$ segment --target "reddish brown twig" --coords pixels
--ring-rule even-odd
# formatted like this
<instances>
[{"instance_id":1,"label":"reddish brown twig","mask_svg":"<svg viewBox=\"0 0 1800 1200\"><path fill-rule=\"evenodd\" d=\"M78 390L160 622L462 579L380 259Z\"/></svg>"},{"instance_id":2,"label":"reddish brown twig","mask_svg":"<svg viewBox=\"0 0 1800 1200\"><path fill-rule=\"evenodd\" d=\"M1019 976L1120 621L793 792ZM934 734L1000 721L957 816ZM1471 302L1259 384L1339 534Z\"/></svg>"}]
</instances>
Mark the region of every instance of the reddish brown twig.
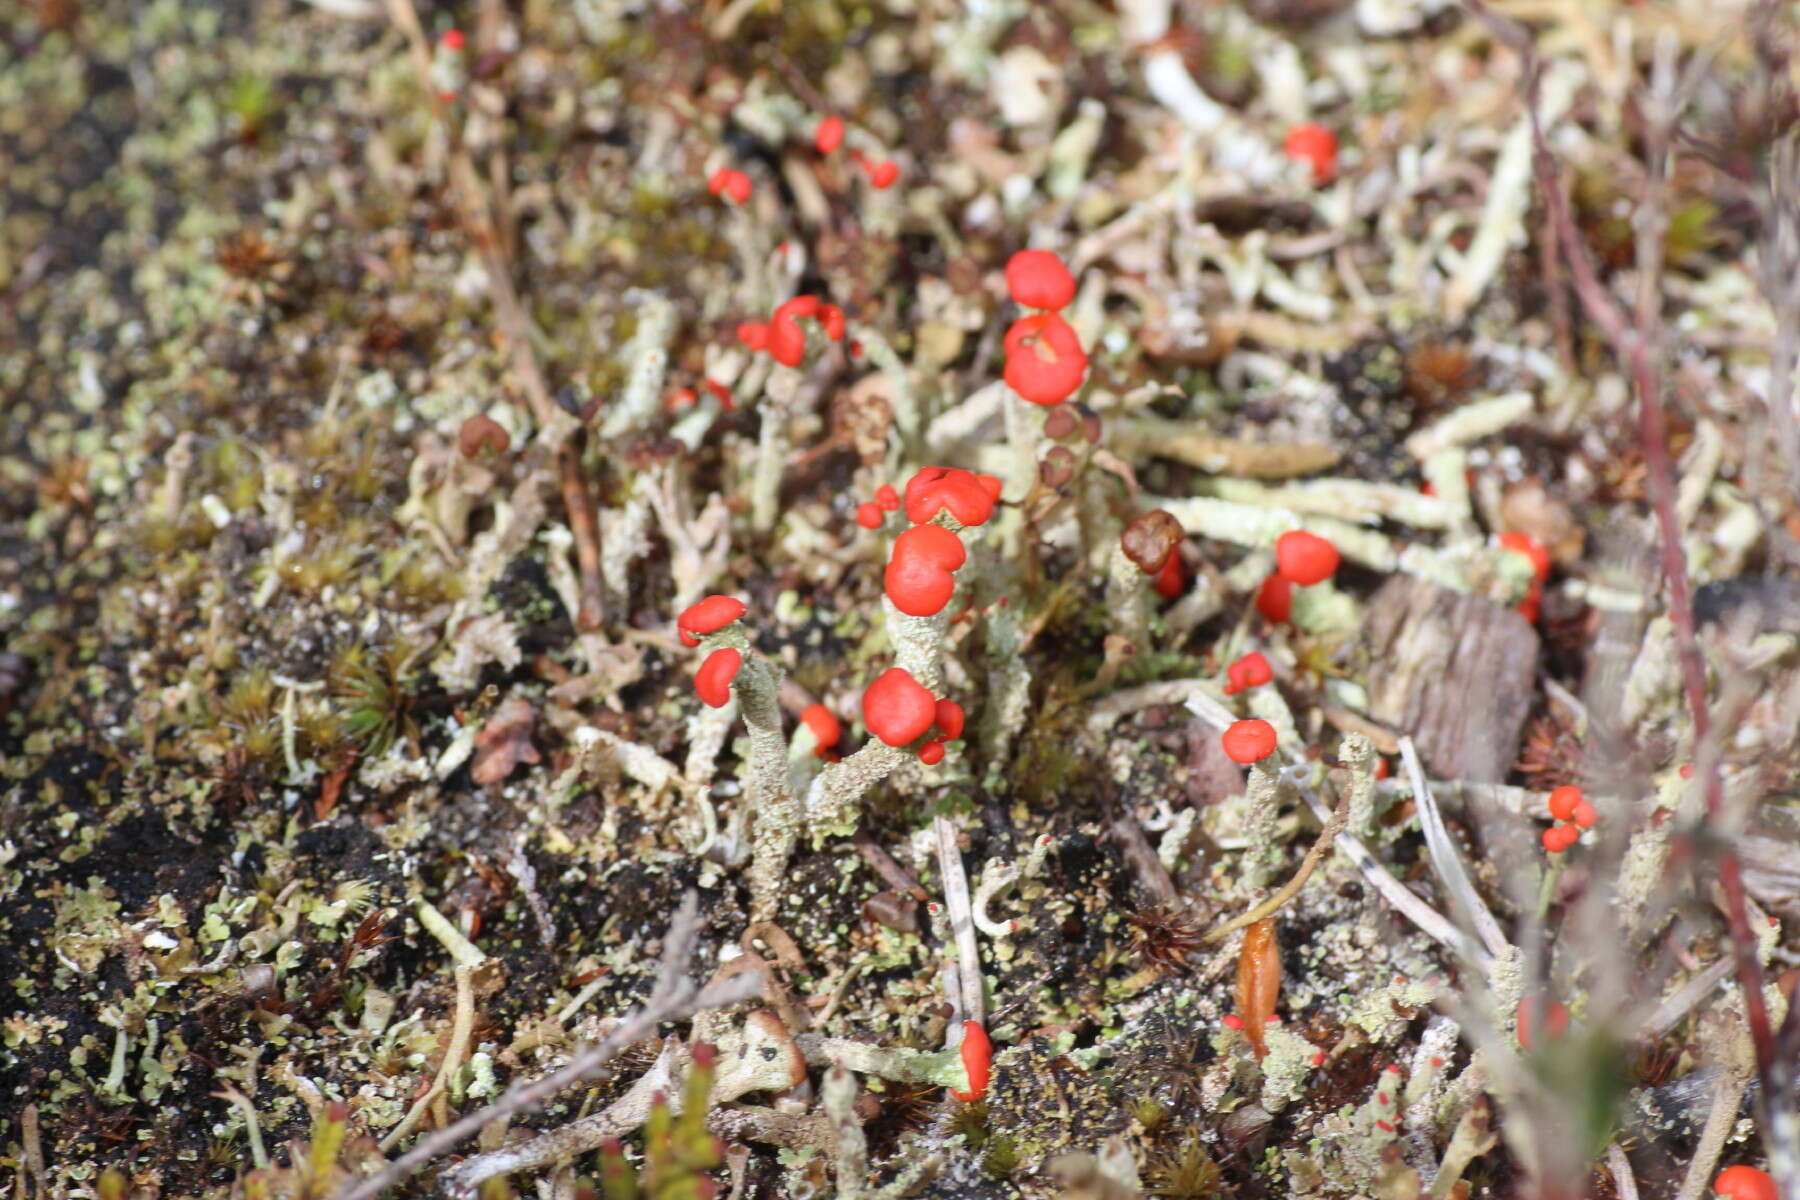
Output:
<instances>
[{"instance_id":1,"label":"reddish brown twig","mask_svg":"<svg viewBox=\"0 0 1800 1200\"><path fill-rule=\"evenodd\" d=\"M449 136L448 168L462 223L480 257L490 285L496 323L507 345L516 379L535 420L558 455L560 477L570 528L576 543L581 602L577 625L584 630L597 629L604 621L604 594L601 583L599 530L595 506L581 468L579 451L566 440L571 421L556 403L531 345L529 321L514 284L509 253L471 156L432 78L432 51L412 0L388 0L389 13L408 41L415 68L428 102ZM495 187L504 187L504 171L494 173Z\"/></svg>"},{"instance_id":2,"label":"reddish brown twig","mask_svg":"<svg viewBox=\"0 0 1800 1200\"><path fill-rule=\"evenodd\" d=\"M1660 327L1660 307L1654 292L1640 292L1636 326L1607 291L1575 226L1566 197L1559 184L1537 110L1539 64L1531 38L1522 27L1492 11L1483 0L1465 0L1498 39L1519 53L1525 65L1525 98L1534 141L1534 170L1576 293L1588 318L1599 328L1630 375L1638 397L1639 431L1652 506L1658 527L1662 570L1668 585L1670 618L1676 634L1677 654L1697 747L1708 738L1710 726L1703 657L1700 652L1678 519L1662 409L1663 371L1656 332ZM1772 1101L1771 1076L1774 1048L1738 855L1728 842L1719 850L1719 881L1726 898L1727 920L1749 1028L1763 1082L1762 1097ZM1725 799L1718 755L1698 755L1705 764L1704 792L1710 819L1723 819ZM1654 183L1645 204L1661 202L1661 183ZM1653 151L1652 176L1661 176L1661 152ZM1652 261L1639 266L1654 272L1661 264Z\"/></svg>"},{"instance_id":3,"label":"reddish brown twig","mask_svg":"<svg viewBox=\"0 0 1800 1200\"><path fill-rule=\"evenodd\" d=\"M581 631L591 631L599 628L604 618L605 603L601 577L600 542L597 510L582 469L581 438L577 435L564 442L557 452L561 487L576 551L580 601L576 624Z\"/></svg>"}]
</instances>

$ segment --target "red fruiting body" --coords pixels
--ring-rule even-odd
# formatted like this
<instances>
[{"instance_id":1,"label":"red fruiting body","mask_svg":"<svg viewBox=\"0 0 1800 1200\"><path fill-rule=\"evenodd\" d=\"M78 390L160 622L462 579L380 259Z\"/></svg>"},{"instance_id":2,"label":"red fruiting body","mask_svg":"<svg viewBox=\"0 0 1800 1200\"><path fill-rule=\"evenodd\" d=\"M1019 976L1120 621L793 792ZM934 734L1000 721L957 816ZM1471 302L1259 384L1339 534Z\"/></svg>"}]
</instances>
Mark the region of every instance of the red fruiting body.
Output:
<instances>
[{"instance_id":1,"label":"red fruiting body","mask_svg":"<svg viewBox=\"0 0 1800 1200\"><path fill-rule=\"evenodd\" d=\"M712 651L703 662L694 677L694 687L697 696L708 706L716 708L724 706L730 699L730 685L741 666L741 653L734 648L726 647Z\"/></svg>"},{"instance_id":2,"label":"red fruiting body","mask_svg":"<svg viewBox=\"0 0 1800 1200\"><path fill-rule=\"evenodd\" d=\"M875 501L883 511L894 511L900 507L900 497L894 488L890 485L881 485L875 493Z\"/></svg>"},{"instance_id":3,"label":"red fruiting body","mask_svg":"<svg viewBox=\"0 0 1800 1200\"><path fill-rule=\"evenodd\" d=\"M1046 250L1023 250L1014 254L1006 265L1005 276L1011 298L1021 306L1044 310L1059 310L1071 303L1076 293L1076 280L1056 254Z\"/></svg>"},{"instance_id":4,"label":"red fruiting body","mask_svg":"<svg viewBox=\"0 0 1800 1200\"><path fill-rule=\"evenodd\" d=\"M685 387L673 390L665 397L665 408L671 411L692 405L697 402L698 396L694 389Z\"/></svg>"},{"instance_id":5,"label":"red fruiting body","mask_svg":"<svg viewBox=\"0 0 1800 1200\"><path fill-rule=\"evenodd\" d=\"M766 347L771 356L784 365L791 367L799 366L805 354L806 336L798 321L803 318L816 318L827 336L833 340L841 340L845 330L845 317L838 306L823 304L815 295L803 294L792 298L776 308L768 325Z\"/></svg>"},{"instance_id":6,"label":"red fruiting body","mask_svg":"<svg viewBox=\"0 0 1800 1200\"><path fill-rule=\"evenodd\" d=\"M989 1085L991 1068L992 1050L991 1041L980 1023L971 1020L964 1023L964 1034L961 1045L961 1058L969 1084L968 1092L951 1089L951 1094L960 1101L969 1102L980 1100L985 1096Z\"/></svg>"},{"instance_id":7,"label":"red fruiting body","mask_svg":"<svg viewBox=\"0 0 1800 1200\"><path fill-rule=\"evenodd\" d=\"M1579 837L1579 832L1574 826L1565 824L1551 827L1543 832L1541 840L1546 852L1553 854L1563 853L1575 844Z\"/></svg>"},{"instance_id":8,"label":"red fruiting body","mask_svg":"<svg viewBox=\"0 0 1800 1200\"><path fill-rule=\"evenodd\" d=\"M1533 582L1524 600L1515 606L1515 610L1530 623L1535 624L1540 617L1542 589L1540 584Z\"/></svg>"},{"instance_id":9,"label":"red fruiting body","mask_svg":"<svg viewBox=\"0 0 1800 1200\"><path fill-rule=\"evenodd\" d=\"M786 301L776 308L770 319L767 343L768 352L778 362L790 367L798 367L805 356L805 334L797 322L799 318L816 316L820 304L817 297L803 294Z\"/></svg>"},{"instance_id":10,"label":"red fruiting body","mask_svg":"<svg viewBox=\"0 0 1800 1200\"><path fill-rule=\"evenodd\" d=\"M905 530L895 541L884 575L884 588L887 596L901 612L914 616L931 616L942 610L954 593L955 581L952 573L966 562L966 550L957 535L939 525L921 524Z\"/></svg>"},{"instance_id":11,"label":"red fruiting body","mask_svg":"<svg viewBox=\"0 0 1800 1200\"><path fill-rule=\"evenodd\" d=\"M464 49L466 42L465 34L459 29L453 28L442 33L440 40L442 45L448 50L458 52Z\"/></svg>"},{"instance_id":12,"label":"red fruiting body","mask_svg":"<svg viewBox=\"0 0 1800 1200\"><path fill-rule=\"evenodd\" d=\"M1291 612L1293 583L1277 574L1269 576L1260 587L1255 601L1258 612L1271 623L1282 623L1288 620Z\"/></svg>"},{"instance_id":13,"label":"red fruiting body","mask_svg":"<svg viewBox=\"0 0 1800 1200\"><path fill-rule=\"evenodd\" d=\"M903 668L893 666L868 685L862 697L862 712L865 725L872 734L890 746L903 746L917 739L931 727L936 717L936 699Z\"/></svg>"},{"instance_id":14,"label":"red fruiting body","mask_svg":"<svg viewBox=\"0 0 1800 1200\"><path fill-rule=\"evenodd\" d=\"M855 518L857 523L868 529L877 529L882 523L882 514L880 509L876 504L869 502L862 502L857 505L855 512Z\"/></svg>"},{"instance_id":15,"label":"red fruiting body","mask_svg":"<svg viewBox=\"0 0 1800 1200\"><path fill-rule=\"evenodd\" d=\"M936 702L934 722L943 740L955 740L960 738L965 726L965 714L961 706L954 701L947 699L940 699Z\"/></svg>"},{"instance_id":16,"label":"red fruiting body","mask_svg":"<svg viewBox=\"0 0 1800 1200\"><path fill-rule=\"evenodd\" d=\"M1536 1017L1536 1005L1531 997L1526 997L1519 1002L1516 1012L1516 1029L1519 1042L1523 1048L1530 1049L1537 1034L1541 1032L1550 1040L1557 1040L1568 1029L1569 1017L1566 1009L1560 1002L1552 1002L1545 1011L1541 1023Z\"/></svg>"},{"instance_id":17,"label":"red fruiting body","mask_svg":"<svg viewBox=\"0 0 1800 1200\"><path fill-rule=\"evenodd\" d=\"M925 765L934 765L943 760L945 754L944 743L940 740L933 740L924 744L918 752L918 760Z\"/></svg>"},{"instance_id":18,"label":"red fruiting body","mask_svg":"<svg viewBox=\"0 0 1800 1200\"><path fill-rule=\"evenodd\" d=\"M766 348L768 341L769 329L766 324L754 322L743 322L736 327L736 336L740 342L752 351L760 351Z\"/></svg>"},{"instance_id":19,"label":"red fruiting body","mask_svg":"<svg viewBox=\"0 0 1800 1200\"><path fill-rule=\"evenodd\" d=\"M1779 1192L1771 1175L1757 1168L1746 1165L1735 1165L1725 1169L1714 1179L1713 1194L1721 1200L1780 1200Z\"/></svg>"},{"instance_id":20,"label":"red fruiting body","mask_svg":"<svg viewBox=\"0 0 1800 1200\"><path fill-rule=\"evenodd\" d=\"M1241 1031L1244 1027L1244 1022L1242 1018L1235 1013L1229 1013L1222 1018L1222 1024L1229 1029Z\"/></svg>"},{"instance_id":21,"label":"red fruiting body","mask_svg":"<svg viewBox=\"0 0 1800 1200\"><path fill-rule=\"evenodd\" d=\"M1571 816L1572 823L1581 829L1591 829L1597 821L1597 813L1593 805L1589 802L1582 800L1575 807Z\"/></svg>"},{"instance_id":22,"label":"red fruiting body","mask_svg":"<svg viewBox=\"0 0 1800 1200\"><path fill-rule=\"evenodd\" d=\"M1283 144L1284 153L1291 159L1310 163L1314 183L1325 183L1336 176L1337 139L1333 132L1315 123L1303 123L1293 127L1287 134Z\"/></svg>"},{"instance_id":23,"label":"red fruiting body","mask_svg":"<svg viewBox=\"0 0 1800 1200\"><path fill-rule=\"evenodd\" d=\"M1547 550L1531 536L1522 532L1510 531L1499 535L1498 542L1502 548L1521 554L1529 560L1536 583L1541 584L1547 580L1551 570L1551 561Z\"/></svg>"},{"instance_id":24,"label":"red fruiting body","mask_svg":"<svg viewBox=\"0 0 1800 1200\"><path fill-rule=\"evenodd\" d=\"M805 708L800 715L801 722L805 724L813 734L820 753L836 745L841 737L842 729L840 720L827 708L822 704L814 703Z\"/></svg>"},{"instance_id":25,"label":"red fruiting body","mask_svg":"<svg viewBox=\"0 0 1800 1200\"><path fill-rule=\"evenodd\" d=\"M1572 785L1562 785L1552 790L1547 799L1548 810L1553 818L1558 821L1569 821L1573 816L1577 805L1583 801L1583 794L1581 789Z\"/></svg>"},{"instance_id":26,"label":"red fruiting body","mask_svg":"<svg viewBox=\"0 0 1800 1200\"><path fill-rule=\"evenodd\" d=\"M919 526L929 522L941 511L946 510L962 526L978 526L988 521L1002 486L996 477L974 474L958 468L926 467L917 472L907 483L904 493L904 506L908 520Z\"/></svg>"},{"instance_id":27,"label":"red fruiting body","mask_svg":"<svg viewBox=\"0 0 1800 1200\"><path fill-rule=\"evenodd\" d=\"M1297 585L1309 586L1322 582L1333 574L1339 565L1340 557L1335 547L1327 540L1303 530L1291 530L1280 535L1276 543L1277 574Z\"/></svg>"},{"instance_id":28,"label":"red fruiting body","mask_svg":"<svg viewBox=\"0 0 1800 1200\"><path fill-rule=\"evenodd\" d=\"M710 193L716 196L722 194L734 203L743 204L752 193L753 187L750 179L744 172L730 168L719 168L709 177L707 186Z\"/></svg>"},{"instance_id":29,"label":"red fruiting body","mask_svg":"<svg viewBox=\"0 0 1800 1200\"><path fill-rule=\"evenodd\" d=\"M677 624L681 631L695 635L709 634L742 617L747 610L745 605L734 597L718 594L707 597L689 607L680 614Z\"/></svg>"},{"instance_id":30,"label":"red fruiting body","mask_svg":"<svg viewBox=\"0 0 1800 1200\"><path fill-rule=\"evenodd\" d=\"M1079 388L1088 365L1088 359L1073 328L1056 312L1045 312L1018 319L1008 330L1003 341L1006 357L1003 373L1004 381L1025 400L1041 405L1054 405L1066 399Z\"/></svg>"},{"instance_id":31,"label":"red fruiting body","mask_svg":"<svg viewBox=\"0 0 1800 1200\"><path fill-rule=\"evenodd\" d=\"M1235 721L1221 736L1221 744L1228 757L1241 764L1250 764L1266 758L1276 750L1277 736L1273 726L1268 722L1259 718Z\"/></svg>"},{"instance_id":32,"label":"red fruiting body","mask_svg":"<svg viewBox=\"0 0 1800 1200\"><path fill-rule=\"evenodd\" d=\"M1389 777L1390 771L1389 761L1384 757L1377 757L1374 773L1375 780L1383 780Z\"/></svg>"},{"instance_id":33,"label":"red fruiting body","mask_svg":"<svg viewBox=\"0 0 1800 1200\"><path fill-rule=\"evenodd\" d=\"M899 174L899 167L894 161L886 159L874 162L864 162L863 167L871 185L878 190L884 190L897 181Z\"/></svg>"},{"instance_id":34,"label":"red fruiting body","mask_svg":"<svg viewBox=\"0 0 1800 1200\"><path fill-rule=\"evenodd\" d=\"M1173 600L1181 596L1185 589L1185 571L1180 555L1177 551L1170 554L1157 575L1154 586L1158 594L1165 599Z\"/></svg>"},{"instance_id":35,"label":"red fruiting body","mask_svg":"<svg viewBox=\"0 0 1800 1200\"><path fill-rule=\"evenodd\" d=\"M823 118L818 124L815 134L815 147L820 154L829 154L836 150L842 143L845 131L845 123L841 117L833 115Z\"/></svg>"},{"instance_id":36,"label":"red fruiting body","mask_svg":"<svg viewBox=\"0 0 1800 1200\"><path fill-rule=\"evenodd\" d=\"M730 389L717 381L708 378L703 381L703 385L719 402L724 411L730 412L735 410L734 398Z\"/></svg>"},{"instance_id":37,"label":"red fruiting body","mask_svg":"<svg viewBox=\"0 0 1800 1200\"><path fill-rule=\"evenodd\" d=\"M1273 678L1271 666L1261 652L1251 652L1234 661L1227 669L1227 685L1224 693L1231 695L1249 688L1270 682Z\"/></svg>"}]
</instances>

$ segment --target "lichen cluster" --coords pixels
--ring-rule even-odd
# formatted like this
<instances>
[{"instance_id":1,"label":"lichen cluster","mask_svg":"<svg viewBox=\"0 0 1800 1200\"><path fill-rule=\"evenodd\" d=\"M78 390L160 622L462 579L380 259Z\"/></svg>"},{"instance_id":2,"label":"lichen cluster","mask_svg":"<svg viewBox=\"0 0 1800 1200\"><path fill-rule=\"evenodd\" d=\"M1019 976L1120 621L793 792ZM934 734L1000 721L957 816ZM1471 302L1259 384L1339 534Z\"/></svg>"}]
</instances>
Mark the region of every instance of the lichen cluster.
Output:
<instances>
[{"instance_id":1,"label":"lichen cluster","mask_svg":"<svg viewBox=\"0 0 1800 1200\"><path fill-rule=\"evenodd\" d=\"M36 1196L341 1195L429 1135L574 1061L652 994L672 914L691 890L704 913L693 977L760 979L756 1001L664 1026L549 1102L488 1125L402 1189L564 1195L591 1175L608 1195L1268 1196L1592 1194L1700 1195L1718 1164L1782 1164L1759 1073L1759 1029L1791 1027L1796 747L1796 436L1790 384L1800 313L1779 291L1800 176L1774 135L1800 109L1780 27L1702 51L1719 21L1695 0L1645 7L1248 0L1245 4L567 3L29 0L0 25L0 1175ZM997 485L991 521L888 517L879 491L944 467ZM884 742L864 718L865 687L894 666L954 711L955 732ZM916 594L883 583L901 529L967 553ZM676 618L709 595L740 597L745 617L690 640ZM1585 786L1586 820L1539 848L1555 786ZM762 353L784 306L817 294L797 345ZM692 672L720 650L740 664L699 703ZM1699 736L1689 680L1696 662L1715 733ZM1649 331L1621 341L1594 289ZM1254 755L1220 741L1233 722L1258 722ZM1657 438L1638 418L1649 369Z\"/></svg>"}]
</instances>

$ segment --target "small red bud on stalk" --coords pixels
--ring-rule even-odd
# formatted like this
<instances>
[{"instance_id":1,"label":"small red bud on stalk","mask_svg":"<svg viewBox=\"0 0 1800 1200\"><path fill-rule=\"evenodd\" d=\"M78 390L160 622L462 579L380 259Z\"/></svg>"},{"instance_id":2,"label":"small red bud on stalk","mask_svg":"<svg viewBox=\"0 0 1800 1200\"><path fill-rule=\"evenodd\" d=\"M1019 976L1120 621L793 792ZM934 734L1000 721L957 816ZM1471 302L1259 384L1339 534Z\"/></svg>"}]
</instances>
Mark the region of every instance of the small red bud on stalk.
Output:
<instances>
[{"instance_id":1,"label":"small red bud on stalk","mask_svg":"<svg viewBox=\"0 0 1800 1200\"><path fill-rule=\"evenodd\" d=\"M696 673L694 683L696 695L708 706L716 708L723 707L731 699L730 686L741 666L742 654L734 648L724 647L715 650L707 656Z\"/></svg>"},{"instance_id":2,"label":"small red bud on stalk","mask_svg":"<svg viewBox=\"0 0 1800 1200\"><path fill-rule=\"evenodd\" d=\"M1275 752L1278 738L1273 727L1269 722L1259 719L1248 719L1234 722L1221 736L1221 744L1228 757L1234 761L1245 765L1260 762Z\"/></svg>"},{"instance_id":3,"label":"small red bud on stalk","mask_svg":"<svg viewBox=\"0 0 1800 1200\"><path fill-rule=\"evenodd\" d=\"M691 605L678 617L677 626L682 642L690 647L698 645L699 636L712 633L742 617L747 610L743 602L729 596L715 594Z\"/></svg>"},{"instance_id":4,"label":"small red bud on stalk","mask_svg":"<svg viewBox=\"0 0 1800 1200\"><path fill-rule=\"evenodd\" d=\"M904 746L924 735L936 720L936 699L903 668L893 666L867 686L862 697L862 711L865 725L871 733L889 746Z\"/></svg>"},{"instance_id":5,"label":"small red bud on stalk","mask_svg":"<svg viewBox=\"0 0 1800 1200\"><path fill-rule=\"evenodd\" d=\"M1292 530L1281 534L1276 543L1277 574L1295 585L1310 586L1324 581L1334 573L1340 562L1339 552L1329 541L1303 530Z\"/></svg>"},{"instance_id":6,"label":"small red bud on stalk","mask_svg":"<svg viewBox=\"0 0 1800 1200\"><path fill-rule=\"evenodd\" d=\"M943 609L955 591L954 572L966 562L966 550L957 535L939 525L925 524L906 529L895 541L884 577L884 588L887 596L901 612L914 616L932 616Z\"/></svg>"},{"instance_id":7,"label":"small red bud on stalk","mask_svg":"<svg viewBox=\"0 0 1800 1200\"><path fill-rule=\"evenodd\" d=\"M739 170L728 168L720 168L710 176L707 184L709 192L716 196L723 195L735 204L741 205L748 200L753 190L753 185L747 174Z\"/></svg>"},{"instance_id":8,"label":"small red bud on stalk","mask_svg":"<svg viewBox=\"0 0 1800 1200\"><path fill-rule=\"evenodd\" d=\"M965 1021L960 1053L969 1084L968 1091L951 1089L951 1093L956 1099L966 1102L978 1101L985 1096L990 1082L992 1051L991 1041L982 1025L978 1021Z\"/></svg>"},{"instance_id":9,"label":"small red bud on stalk","mask_svg":"<svg viewBox=\"0 0 1800 1200\"><path fill-rule=\"evenodd\" d=\"M885 190L896 182L899 176L899 166L893 160L883 160L871 162L865 161L863 167L870 184L877 190Z\"/></svg>"},{"instance_id":10,"label":"small red bud on stalk","mask_svg":"<svg viewBox=\"0 0 1800 1200\"><path fill-rule=\"evenodd\" d=\"M959 468L927 467L916 472L906 485L902 499L908 522L919 525L929 522L945 511L961 526L978 526L984 524L991 516L1001 490L1001 481L992 475L977 475Z\"/></svg>"},{"instance_id":11,"label":"small red bud on stalk","mask_svg":"<svg viewBox=\"0 0 1800 1200\"><path fill-rule=\"evenodd\" d=\"M703 385L719 402L723 411L729 412L735 411L735 401L730 388L716 381L709 378L702 381Z\"/></svg>"},{"instance_id":12,"label":"small red bud on stalk","mask_svg":"<svg viewBox=\"0 0 1800 1200\"><path fill-rule=\"evenodd\" d=\"M935 707L934 723L945 740L955 740L961 737L965 726L965 715L961 705L947 698L938 700Z\"/></svg>"},{"instance_id":13,"label":"small red bud on stalk","mask_svg":"<svg viewBox=\"0 0 1800 1200\"><path fill-rule=\"evenodd\" d=\"M1227 672L1227 684L1224 691L1228 695L1270 682L1273 677L1272 669L1265 656L1259 652L1252 652L1242 656L1229 665Z\"/></svg>"},{"instance_id":14,"label":"small red bud on stalk","mask_svg":"<svg viewBox=\"0 0 1800 1200\"><path fill-rule=\"evenodd\" d=\"M1026 401L1045 406L1057 404L1069 398L1080 387L1088 365L1088 359L1073 328L1057 312L1043 312L1018 319L1008 330L1003 340L1006 355L1003 377L1009 387Z\"/></svg>"},{"instance_id":15,"label":"small red bud on stalk","mask_svg":"<svg viewBox=\"0 0 1800 1200\"><path fill-rule=\"evenodd\" d=\"M1179 598L1185 590L1186 582L1186 571L1179 553L1172 553L1157 575L1154 586L1159 595L1165 599L1172 600Z\"/></svg>"},{"instance_id":16,"label":"small red bud on stalk","mask_svg":"<svg viewBox=\"0 0 1800 1200\"><path fill-rule=\"evenodd\" d=\"M812 732L817 744L816 752L822 756L837 745L842 735L842 723L824 704L813 703L800 712L800 720Z\"/></svg>"},{"instance_id":17,"label":"small red bud on stalk","mask_svg":"<svg viewBox=\"0 0 1800 1200\"><path fill-rule=\"evenodd\" d=\"M1268 577L1260 587L1255 602L1259 614L1272 624L1286 623L1291 615L1293 582L1277 574Z\"/></svg>"},{"instance_id":18,"label":"small red bud on stalk","mask_svg":"<svg viewBox=\"0 0 1800 1200\"><path fill-rule=\"evenodd\" d=\"M1771 1175L1767 1172L1751 1166L1739 1164L1726 1168L1713 1181L1713 1194L1720 1200L1781 1200L1779 1191Z\"/></svg>"},{"instance_id":19,"label":"small red bud on stalk","mask_svg":"<svg viewBox=\"0 0 1800 1200\"><path fill-rule=\"evenodd\" d=\"M1540 1021L1536 1004L1531 996L1520 1000L1516 1012L1516 1033L1521 1047L1529 1050L1540 1034L1552 1042L1566 1033L1569 1023L1569 1016L1565 1007L1559 1002L1551 1002L1544 1011Z\"/></svg>"},{"instance_id":20,"label":"small red bud on stalk","mask_svg":"<svg viewBox=\"0 0 1800 1200\"><path fill-rule=\"evenodd\" d=\"M1285 137L1283 145L1284 152L1289 159L1306 162L1310 166L1313 183L1320 184L1329 182L1336 176L1337 138L1332 131L1318 124L1309 122L1294 126Z\"/></svg>"},{"instance_id":21,"label":"small red bud on stalk","mask_svg":"<svg viewBox=\"0 0 1800 1200\"><path fill-rule=\"evenodd\" d=\"M1006 265L1005 275L1010 295L1014 301L1024 307L1052 311L1061 309L1072 303L1076 293L1076 280L1058 256L1048 250L1023 250L1014 254Z\"/></svg>"}]
</instances>

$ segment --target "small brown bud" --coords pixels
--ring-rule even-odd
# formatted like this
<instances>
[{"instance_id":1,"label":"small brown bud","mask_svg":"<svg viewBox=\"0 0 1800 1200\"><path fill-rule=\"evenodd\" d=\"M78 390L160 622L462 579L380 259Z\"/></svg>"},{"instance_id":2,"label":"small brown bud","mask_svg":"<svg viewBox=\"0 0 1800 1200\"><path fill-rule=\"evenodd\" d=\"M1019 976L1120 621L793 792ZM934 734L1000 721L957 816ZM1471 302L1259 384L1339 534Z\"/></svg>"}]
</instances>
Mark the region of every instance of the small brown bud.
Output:
<instances>
[{"instance_id":1,"label":"small brown bud","mask_svg":"<svg viewBox=\"0 0 1800 1200\"><path fill-rule=\"evenodd\" d=\"M1096 445L1100 442L1102 434L1102 424L1098 415L1084 408L1081 414L1082 430L1082 436L1089 445Z\"/></svg>"},{"instance_id":2,"label":"small brown bud","mask_svg":"<svg viewBox=\"0 0 1800 1200\"><path fill-rule=\"evenodd\" d=\"M892 890L884 890L869 897L862 906L862 915L865 919L882 925L899 932L916 934L918 930L917 903L912 896Z\"/></svg>"},{"instance_id":3,"label":"small brown bud","mask_svg":"<svg viewBox=\"0 0 1800 1200\"><path fill-rule=\"evenodd\" d=\"M506 453L510 446L510 437L505 429L496 421L484 414L476 414L466 419L461 425L458 436L458 447L464 457L472 458L478 453L484 444L492 448L497 455Z\"/></svg>"},{"instance_id":4,"label":"small brown bud","mask_svg":"<svg viewBox=\"0 0 1800 1200\"><path fill-rule=\"evenodd\" d=\"M1076 415L1065 405L1057 405L1052 408L1046 416L1043 428L1045 436L1055 440L1063 440L1075 432L1078 422Z\"/></svg>"},{"instance_id":5,"label":"small brown bud","mask_svg":"<svg viewBox=\"0 0 1800 1200\"><path fill-rule=\"evenodd\" d=\"M1185 532L1175 517L1165 510L1157 509L1139 516L1122 533L1120 543L1124 554L1146 574L1154 574L1160 571L1185 536Z\"/></svg>"},{"instance_id":6,"label":"small brown bud","mask_svg":"<svg viewBox=\"0 0 1800 1200\"><path fill-rule=\"evenodd\" d=\"M1061 488L1071 480L1075 466L1075 455L1065 447L1058 446L1052 448L1039 464L1040 478L1044 485L1053 489Z\"/></svg>"}]
</instances>

